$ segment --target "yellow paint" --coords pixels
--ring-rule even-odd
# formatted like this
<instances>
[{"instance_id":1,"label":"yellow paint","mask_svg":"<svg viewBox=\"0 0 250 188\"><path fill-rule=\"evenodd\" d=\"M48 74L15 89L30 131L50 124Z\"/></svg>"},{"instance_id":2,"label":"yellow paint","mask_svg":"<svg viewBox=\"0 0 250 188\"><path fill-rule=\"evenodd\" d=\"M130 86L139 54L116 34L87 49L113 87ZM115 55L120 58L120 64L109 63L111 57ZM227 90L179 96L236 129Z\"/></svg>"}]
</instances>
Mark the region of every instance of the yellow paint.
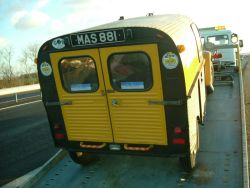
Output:
<instances>
[{"instance_id":1,"label":"yellow paint","mask_svg":"<svg viewBox=\"0 0 250 188\"><path fill-rule=\"evenodd\" d=\"M215 26L215 29L218 30L225 30L227 28L224 26Z\"/></svg>"},{"instance_id":2,"label":"yellow paint","mask_svg":"<svg viewBox=\"0 0 250 188\"><path fill-rule=\"evenodd\" d=\"M195 57L189 65L190 66L187 66L183 67L184 71L185 80L186 90L186 95L188 95L188 93L191 88L193 82L195 78L197 72L199 68L200 63L198 57Z\"/></svg>"},{"instance_id":3,"label":"yellow paint","mask_svg":"<svg viewBox=\"0 0 250 188\"><path fill-rule=\"evenodd\" d=\"M149 91L141 92L122 92L108 93L108 100L110 111L112 123L113 132L114 136L114 141L118 143L143 144L152 144L167 145L167 135L164 105L150 105L148 100L156 100L163 101L162 87L158 51L157 44L150 44L148 45L139 45L119 47L104 48L100 50L102 65L106 87L109 90L114 90L109 82L107 61L109 56L113 53L139 51L144 52L150 56L152 68L153 82L153 87ZM119 106L111 106L112 99L119 100Z\"/></svg>"},{"instance_id":4,"label":"yellow paint","mask_svg":"<svg viewBox=\"0 0 250 188\"><path fill-rule=\"evenodd\" d=\"M66 52L52 53L51 58L53 72L60 101L72 101L72 105L66 106L62 106L62 111L67 133L69 140L74 141L84 141L107 142L113 142L113 139L109 115L106 96L102 96L102 90L104 90L104 85L101 67L100 66L100 62L99 53L97 49L93 49L89 50L83 50ZM75 57L77 56L91 56L95 61L97 69L99 81L99 88L96 92L92 93L69 93L64 90L61 82L58 67L59 62L62 58L69 57Z\"/></svg>"},{"instance_id":5,"label":"yellow paint","mask_svg":"<svg viewBox=\"0 0 250 188\"><path fill-rule=\"evenodd\" d=\"M213 83L213 76L211 68L212 65L213 67L213 64L211 60L211 52L207 51L204 51L203 53L205 64L205 85L208 86L212 85Z\"/></svg>"},{"instance_id":6,"label":"yellow paint","mask_svg":"<svg viewBox=\"0 0 250 188\"><path fill-rule=\"evenodd\" d=\"M162 84L160 74L160 65L158 53L158 49L156 44L151 44L149 45L139 45L119 47L114 47L98 49L83 50L64 52L52 53L51 56L52 67L60 102L67 101L72 101L72 105L66 106L68 105L62 106L62 111L68 137L72 141L84 141L107 142L134 144L150 144L167 145L167 135L164 105L153 105L148 103L151 100L163 101ZM111 86L108 71L107 61L109 56L113 53L124 52L131 52L133 51L140 51L145 53L151 58L153 81L153 86L149 91L141 92L116 92L103 95L103 91L108 90L114 90ZM59 62L62 58L69 57L75 57L78 56L89 56L95 59L99 81L99 89L93 93L69 93L64 90L60 78L58 67ZM119 106L112 106L112 99L119 100Z\"/></svg>"},{"instance_id":7,"label":"yellow paint","mask_svg":"<svg viewBox=\"0 0 250 188\"><path fill-rule=\"evenodd\" d=\"M177 45L178 52L181 53L185 51L185 45Z\"/></svg>"},{"instance_id":8,"label":"yellow paint","mask_svg":"<svg viewBox=\"0 0 250 188\"><path fill-rule=\"evenodd\" d=\"M183 37L185 37L178 43L181 44L185 46L185 51L179 54L181 58L181 61L183 68L185 80L186 94L187 96L194 80L198 70L199 70L200 64L201 62L200 62L198 54L200 54L202 49L198 49L200 50L198 51L196 42L194 36L194 34L188 30L186 30L186 32Z\"/></svg>"}]
</instances>

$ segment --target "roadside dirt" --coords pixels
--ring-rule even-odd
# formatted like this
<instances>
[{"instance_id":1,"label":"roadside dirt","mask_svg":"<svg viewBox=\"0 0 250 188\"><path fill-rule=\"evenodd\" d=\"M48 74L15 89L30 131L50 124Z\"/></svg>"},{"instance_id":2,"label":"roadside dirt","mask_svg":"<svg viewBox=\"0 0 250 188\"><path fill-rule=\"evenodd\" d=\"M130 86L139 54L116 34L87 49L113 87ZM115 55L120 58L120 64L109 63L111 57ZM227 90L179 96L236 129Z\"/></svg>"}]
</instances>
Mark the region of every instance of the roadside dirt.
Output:
<instances>
[{"instance_id":1,"label":"roadside dirt","mask_svg":"<svg viewBox=\"0 0 250 188\"><path fill-rule=\"evenodd\" d=\"M248 154L250 154L250 62L249 62L246 67L244 71L243 72L244 91L245 99L245 110L246 120L247 132L248 148ZM249 172L250 170L250 160L248 156L248 160Z\"/></svg>"}]
</instances>

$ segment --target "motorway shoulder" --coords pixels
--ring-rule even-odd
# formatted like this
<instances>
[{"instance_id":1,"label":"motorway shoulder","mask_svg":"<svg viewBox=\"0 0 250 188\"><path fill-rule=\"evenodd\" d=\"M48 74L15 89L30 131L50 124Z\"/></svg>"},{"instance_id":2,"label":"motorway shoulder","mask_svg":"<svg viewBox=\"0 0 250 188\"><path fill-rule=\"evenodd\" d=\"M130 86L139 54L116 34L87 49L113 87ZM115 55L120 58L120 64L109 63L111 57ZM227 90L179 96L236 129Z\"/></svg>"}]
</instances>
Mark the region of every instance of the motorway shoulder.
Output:
<instances>
[{"instance_id":1,"label":"motorway shoulder","mask_svg":"<svg viewBox=\"0 0 250 188\"><path fill-rule=\"evenodd\" d=\"M48 159L58 151L54 146L50 132L46 114L45 110L41 101L38 101L15 106L14 106L0 110L0 141L1 143L0 148L1 152L0 159L0 186L5 184L15 179L40 166L45 163Z\"/></svg>"}]
</instances>

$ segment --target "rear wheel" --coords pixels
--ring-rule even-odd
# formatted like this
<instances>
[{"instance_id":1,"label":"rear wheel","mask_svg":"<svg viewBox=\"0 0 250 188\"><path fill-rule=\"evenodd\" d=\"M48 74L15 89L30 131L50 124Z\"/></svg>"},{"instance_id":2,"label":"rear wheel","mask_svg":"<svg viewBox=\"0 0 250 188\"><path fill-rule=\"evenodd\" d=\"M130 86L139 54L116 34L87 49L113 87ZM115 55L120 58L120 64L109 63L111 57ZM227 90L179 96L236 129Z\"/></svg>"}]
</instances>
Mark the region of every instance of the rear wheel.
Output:
<instances>
[{"instance_id":1,"label":"rear wheel","mask_svg":"<svg viewBox=\"0 0 250 188\"><path fill-rule=\"evenodd\" d=\"M207 94L210 94L214 92L214 85L213 87L214 79L214 66L211 64L210 70L211 68L210 81L211 79L210 84L209 86L206 86L206 90Z\"/></svg>"},{"instance_id":2,"label":"rear wheel","mask_svg":"<svg viewBox=\"0 0 250 188\"><path fill-rule=\"evenodd\" d=\"M191 153L190 155L183 157L180 158L180 162L183 168L186 172L191 172L195 166L196 164L196 153L192 152L194 153Z\"/></svg>"},{"instance_id":3,"label":"rear wheel","mask_svg":"<svg viewBox=\"0 0 250 188\"><path fill-rule=\"evenodd\" d=\"M239 66L235 66L234 69L235 72L239 72Z\"/></svg>"},{"instance_id":4,"label":"rear wheel","mask_svg":"<svg viewBox=\"0 0 250 188\"><path fill-rule=\"evenodd\" d=\"M78 152L69 151L69 155L74 162L78 164L85 165L95 161L98 160L98 157L90 153Z\"/></svg>"},{"instance_id":5,"label":"rear wheel","mask_svg":"<svg viewBox=\"0 0 250 188\"><path fill-rule=\"evenodd\" d=\"M191 172L194 168L196 166L196 162L197 152L199 148L199 124L197 119L196 124L196 147L194 151L192 152L190 152L190 154L186 156L182 157L179 159L181 164L183 168L186 172Z\"/></svg>"},{"instance_id":6,"label":"rear wheel","mask_svg":"<svg viewBox=\"0 0 250 188\"><path fill-rule=\"evenodd\" d=\"M210 94L214 92L214 88L213 85L209 85L211 86L207 86L206 89L207 94Z\"/></svg>"}]
</instances>

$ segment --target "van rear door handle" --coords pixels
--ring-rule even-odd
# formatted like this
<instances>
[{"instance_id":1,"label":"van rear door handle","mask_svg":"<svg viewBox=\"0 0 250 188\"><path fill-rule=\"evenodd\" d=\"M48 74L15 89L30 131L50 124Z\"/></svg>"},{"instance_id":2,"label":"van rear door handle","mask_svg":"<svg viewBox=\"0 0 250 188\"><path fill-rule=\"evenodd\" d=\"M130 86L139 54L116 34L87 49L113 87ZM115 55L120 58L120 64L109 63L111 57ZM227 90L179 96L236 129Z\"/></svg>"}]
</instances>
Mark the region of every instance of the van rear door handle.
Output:
<instances>
[{"instance_id":1,"label":"van rear door handle","mask_svg":"<svg viewBox=\"0 0 250 188\"><path fill-rule=\"evenodd\" d=\"M72 105L72 101L62 101L61 103L60 101L60 106L68 105Z\"/></svg>"},{"instance_id":2,"label":"van rear door handle","mask_svg":"<svg viewBox=\"0 0 250 188\"><path fill-rule=\"evenodd\" d=\"M113 99L111 100L112 106L119 106L119 100L115 99Z\"/></svg>"}]
</instances>

